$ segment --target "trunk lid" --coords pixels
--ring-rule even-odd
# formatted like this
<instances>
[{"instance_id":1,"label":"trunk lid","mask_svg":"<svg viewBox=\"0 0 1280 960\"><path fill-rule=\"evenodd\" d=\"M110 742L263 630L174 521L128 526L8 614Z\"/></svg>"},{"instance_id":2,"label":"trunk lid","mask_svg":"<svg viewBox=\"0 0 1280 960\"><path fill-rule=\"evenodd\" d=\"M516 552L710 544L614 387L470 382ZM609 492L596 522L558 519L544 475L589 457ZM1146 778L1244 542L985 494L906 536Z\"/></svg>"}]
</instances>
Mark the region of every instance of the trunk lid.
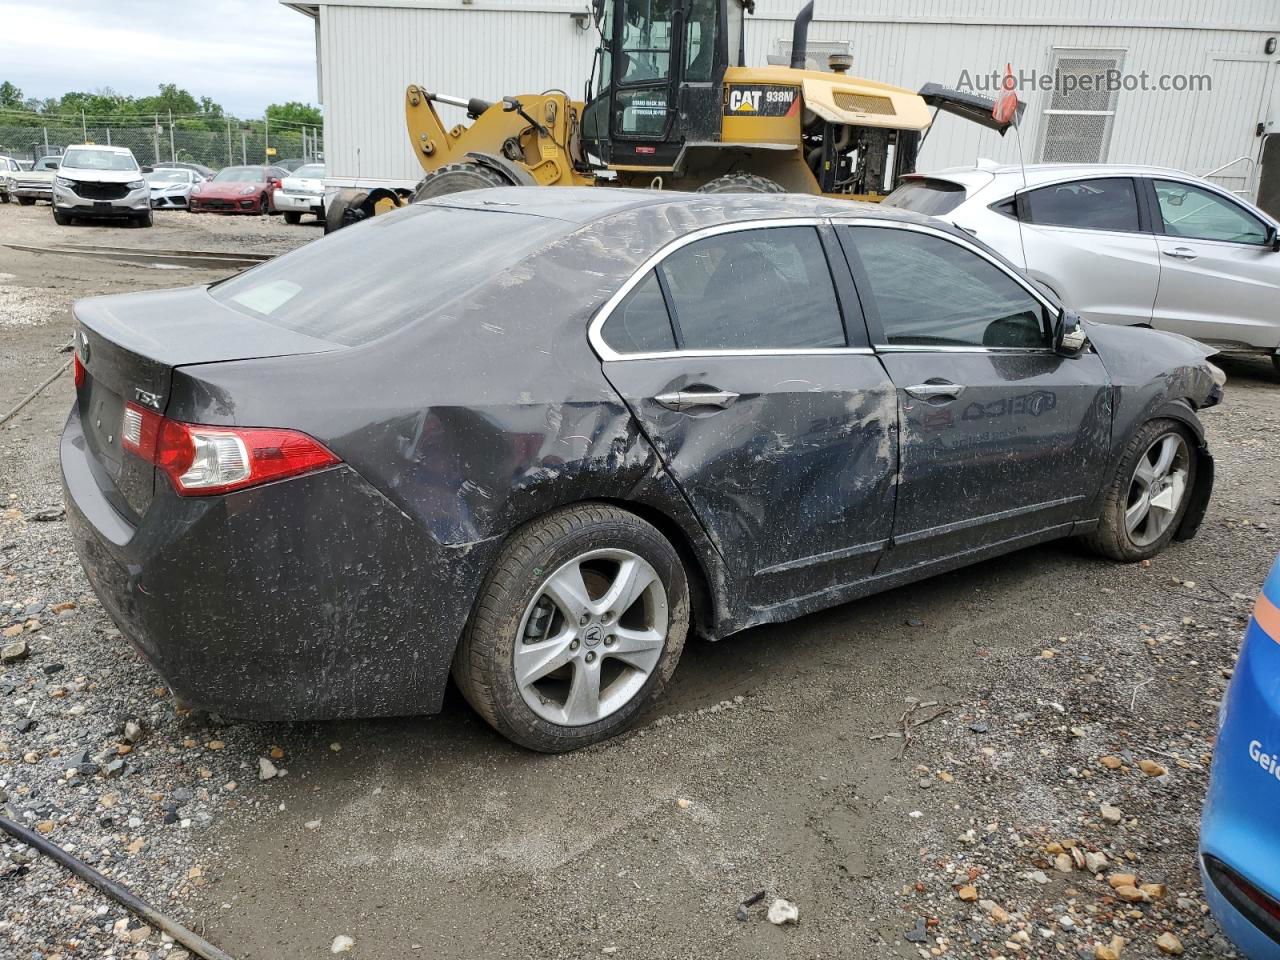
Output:
<instances>
[{"instance_id":1,"label":"trunk lid","mask_svg":"<svg viewBox=\"0 0 1280 960\"><path fill-rule=\"evenodd\" d=\"M105 496L120 513L135 524L150 504L157 480L155 467L123 448L121 437L125 405L129 402L162 414L168 405L173 371L180 366L341 350L341 346L267 323L215 302L202 287L98 297L75 303L74 347L86 374L77 392L77 404L89 453L102 468Z\"/></svg>"}]
</instances>

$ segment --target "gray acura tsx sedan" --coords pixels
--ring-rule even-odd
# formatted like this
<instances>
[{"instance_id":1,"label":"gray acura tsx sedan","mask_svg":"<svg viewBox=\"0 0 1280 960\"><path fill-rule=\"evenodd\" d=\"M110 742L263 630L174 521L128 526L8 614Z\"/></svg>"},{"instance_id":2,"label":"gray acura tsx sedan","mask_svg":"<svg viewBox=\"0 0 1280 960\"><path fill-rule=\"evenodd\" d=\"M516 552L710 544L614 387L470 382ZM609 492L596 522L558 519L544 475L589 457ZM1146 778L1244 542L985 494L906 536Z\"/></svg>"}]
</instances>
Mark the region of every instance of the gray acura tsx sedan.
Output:
<instances>
[{"instance_id":1,"label":"gray acura tsx sedan","mask_svg":"<svg viewBox=\"0 0 1280 960\"><path fill-rule=\"evenodd\" d=\"M1137 561L1195 533L1210 497L1213 467L1195 411L1219 401L1222 381L1195 341L1155 331L1084 324L996 254L956 228L912 213L808 197L520 187L454 194L380 216L213 285L87 299L75 304L76 400L60 444L65 497L80 559L107 612L181 699L234 717L283 720L413 714L438 710L450 674L473 707L502 734L533 750L564 751L619 734L663 691L690 631L710 639L797 616L1053 538L1076 536L1113 561Z\"/></svg>"}]
</instances>

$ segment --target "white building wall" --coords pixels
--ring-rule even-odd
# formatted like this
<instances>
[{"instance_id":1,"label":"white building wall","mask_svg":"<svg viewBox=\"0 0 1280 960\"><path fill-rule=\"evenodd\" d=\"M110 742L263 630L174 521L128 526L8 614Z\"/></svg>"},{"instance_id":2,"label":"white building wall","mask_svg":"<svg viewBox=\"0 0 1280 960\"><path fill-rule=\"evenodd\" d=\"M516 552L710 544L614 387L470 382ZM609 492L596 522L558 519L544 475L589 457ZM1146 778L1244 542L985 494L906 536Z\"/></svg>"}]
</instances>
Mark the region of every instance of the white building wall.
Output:
<instances>
[{"instance_id":1,"label":"white building wall","mask_svg":"<svg viewBox=\"0 0 1280 960\"><path fill-rule=\"evenodd\" d=\"M404 91L411 82L431 91L467 98L477 96L488 100L558 87L580 100L596 46L594 29L578 29L569 13L586 11L586 3L527 3L486 0L485 5L405 8L368 5L321 5L321 23L326 153L328 176L416 181L423 175L405 131ZM465 121L465 111L441 105L438 109L446 124Z\"/></svg>"},{"instance_id":2,"label":"white building wall","mask_svg":"<svg viewBox=\"0 0 1280 960\"><path fill-rule=\"evenodd\" d=\"M1210 74L1212 86L1208 93L1120 91L1106 160L1118 162L1152 163L1203 172L1258 149L1254 129L1280 82L1280 56L1263 54L1265 38L1280 33L1280 3L1275 0L1068 0L1031 4L1023 0L818 0L810 39L848 41L854 57L853 73L915 89L930 81L956 86L966 71L975 78L1011 63L1015 70L1050 72L1055 48L1124 50L1123 71L1134 75ZM578 29L569 14L587 9L586 0L478 0L462 6L455 0L347 0L342 4L320 4L327 161L331 176L415 181L421 174L404 131L403 90L410 82L457 96L487 98L559 87L580 98L595 46L595 31ZM1012 162L1018 159L1017 142L944 115L930 133L918 163L922 170L970 162L980 157ZM762 66L791 35L791 22L802 0L758 0L756 14L747 21L747 63ZM1022 91L1027 105L1020 142L1027 162L1037 161L1048 92ZM1245 165L1236 166L1221 181L1232 188L1244 185ZM462 121L462 111L440 108L447 121Z\"/></svg>"}]
</instances>

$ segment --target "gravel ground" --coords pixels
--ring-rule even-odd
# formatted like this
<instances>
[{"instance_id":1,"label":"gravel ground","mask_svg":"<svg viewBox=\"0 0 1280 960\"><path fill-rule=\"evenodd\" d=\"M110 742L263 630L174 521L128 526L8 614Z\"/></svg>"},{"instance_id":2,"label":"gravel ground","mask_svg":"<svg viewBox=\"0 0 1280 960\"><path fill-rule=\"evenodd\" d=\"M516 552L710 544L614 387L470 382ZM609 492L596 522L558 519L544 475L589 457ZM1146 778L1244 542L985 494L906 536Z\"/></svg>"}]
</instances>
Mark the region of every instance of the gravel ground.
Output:
<instances>
[{"instance_id":1,"label":"gravel ground","mask_svg":"<svg viewBox=\"0 0 1280 960\"><path fill-rule=\"evenodd\" d=\"M0 431L0 630L27 648L0 666L0 807L242 958L321 957L351 937L351 956L654 957L1164 957L1158 941L1190 958L1232 955L1206 913L1195 865L1196 829L1213 747L1216 714L1253 597L1278 546L1280 389L1267 366L1230 364L1226 402L1204 416L1218 465L1218 489L1201 535L1143 566L1105 564L1069 543L1047 545L797 621L687 649L668 697L633 735L566 757L531 756L498 739L453 696L438 717L354 723L261 726L180 713L155 675L120 638L87 588L60 515L55 442L70 399L65 376ZM43 858L9 841L0 845L0 958L181 958L185 953ZM210 275L0 249L0 414L64 361L65 307L78 295L209 280ZM185 249L284 249L320 234L280 222L165 215L153 231L81 228L86 243L133 243ZM0 207L0 237L22 243L66 242L43 208ZM780 897L798 908L798 922L774 926L765 915Z\"/></svg>"}]
</instances>

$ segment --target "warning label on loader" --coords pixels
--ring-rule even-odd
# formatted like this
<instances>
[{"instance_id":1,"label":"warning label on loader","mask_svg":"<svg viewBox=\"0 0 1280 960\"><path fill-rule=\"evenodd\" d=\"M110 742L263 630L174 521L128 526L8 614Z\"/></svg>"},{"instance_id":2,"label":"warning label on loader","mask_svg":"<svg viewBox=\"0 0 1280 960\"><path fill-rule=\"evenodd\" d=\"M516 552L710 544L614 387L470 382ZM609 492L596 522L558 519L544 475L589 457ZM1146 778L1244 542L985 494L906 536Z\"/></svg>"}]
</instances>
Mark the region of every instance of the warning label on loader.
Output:
<instances>
[{"instance_id":1,"label":"warning label on loader","mask_svg":"<svg viewBox=\"0 0 1280 960\"><path fill-rule=\"evenodd\" d=\"M752 85L748 86L731 86L727 89L724 104L724 116L745 116L778 117L786 116L799 107L799 91L796 87L777 85Z\"/></svg>"}]
</instances>

